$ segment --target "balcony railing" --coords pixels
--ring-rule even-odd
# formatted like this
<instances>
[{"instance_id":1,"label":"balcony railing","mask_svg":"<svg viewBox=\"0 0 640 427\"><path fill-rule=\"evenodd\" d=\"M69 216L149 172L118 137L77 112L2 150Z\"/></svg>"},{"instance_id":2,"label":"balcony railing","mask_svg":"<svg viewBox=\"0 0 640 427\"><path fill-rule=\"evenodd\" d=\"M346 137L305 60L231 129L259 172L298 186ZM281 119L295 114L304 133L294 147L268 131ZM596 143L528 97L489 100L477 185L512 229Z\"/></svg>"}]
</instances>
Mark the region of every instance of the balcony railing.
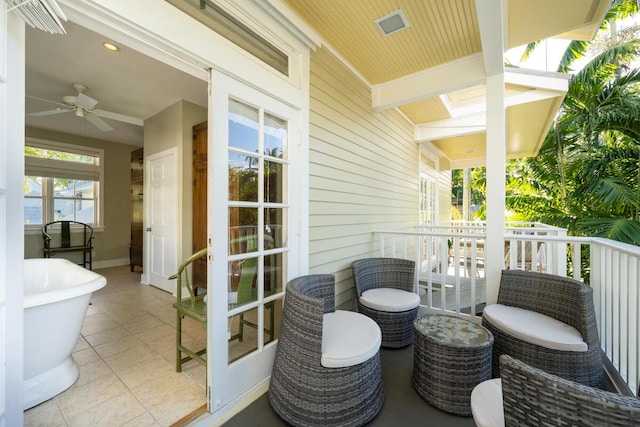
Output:
<instances>
[{"instance_id":1,"label":"balcony railing","mask_svg":"<svg viewBox=\"0 0 640 427\"><path fill-rule=\"evenodd\" d=\"M637 396L640 383L640 263L640 247L600 238L566 236L565 230L538 224L522 223L506 225L504 240L504 268L538 271L574 278L590 285L594 290L594 302L602 349L628 387L627 391ZM480 322L480 314L485 302L484 259L485 228L483 224L471 225L454 224L443 226L421 226L409 231L374 231L379 256L408 258L417 261L415 291L421 296L421 308L425 311L450 313Z\"/></svg>"}]
</instances>

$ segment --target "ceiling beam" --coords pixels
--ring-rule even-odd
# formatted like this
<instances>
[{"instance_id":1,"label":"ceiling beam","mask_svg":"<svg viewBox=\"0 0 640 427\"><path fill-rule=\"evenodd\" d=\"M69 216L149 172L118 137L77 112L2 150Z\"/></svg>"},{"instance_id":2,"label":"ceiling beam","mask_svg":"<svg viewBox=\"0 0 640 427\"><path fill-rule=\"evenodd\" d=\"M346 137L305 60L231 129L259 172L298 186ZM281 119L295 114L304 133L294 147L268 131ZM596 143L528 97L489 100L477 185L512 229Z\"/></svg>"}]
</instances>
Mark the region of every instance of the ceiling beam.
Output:
<instances>
[{"instance_id":1,"label":"ceiling beam","mask_svg":"<svg viewBox=\"0 0 640 427\"><path fill-rule=\"evenodd\" d=\"M372 86L372 107L378 111L392 108L429 98L456 90L484 83L486 77L483 57L480 53L450 62L394 80Z\"/></svg>"},{"instance_id":2,"label":"ceiling beam","mask_svg":"<svg viewBox=\"0 0 640 427\"><path fill-rule=\"evenodd\" d=\"M425 141L430 141L466 135L481 132L486 130L486 115L483 111L482 113L463 117L459 117L435 121L427 123L421 124L415 127L414 138L416 142Z\"/></svg>"},{"instance_id":3,"label":"ceiling beam","mask_svg":"<svg viewBox=\"0 0 640 427\"><path fill-rule=\"evenodd\" d=\"M508 22L506 10L502 0L475 0L476 8L476 12L478 19L484 64L487 76L496 75L504 72L504 48L506 45L507 30L506 26Z\"/></svg>"}]
</instances>

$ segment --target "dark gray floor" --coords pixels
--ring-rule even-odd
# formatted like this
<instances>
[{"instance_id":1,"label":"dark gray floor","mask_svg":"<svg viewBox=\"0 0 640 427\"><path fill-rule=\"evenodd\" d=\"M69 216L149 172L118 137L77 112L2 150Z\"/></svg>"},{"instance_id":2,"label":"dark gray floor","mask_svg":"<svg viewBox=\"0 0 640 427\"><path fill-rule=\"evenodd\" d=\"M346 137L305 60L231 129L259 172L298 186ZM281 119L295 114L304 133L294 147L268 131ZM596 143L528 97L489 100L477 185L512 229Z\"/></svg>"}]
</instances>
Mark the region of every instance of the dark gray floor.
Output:
<instances>
[{"instance_id":1,"label":"dark gray floor","mask_svg":"<svg viewBox=\"0 0 640 427\"><path fill-rule=\"evenodd\" d=\"M439 410L431 406L420 397L413 388L411 384L413 361L413 345L398 350L382 349L381 354L385 395L384 405L380 413L367 426L377 427L395 426L399 427L410 425L416 426L429 425L441 427L471 427L476 426L472 418L455 416ZM263 427L288 425L271 409L266 393L243 411L227 422L225 426L233 427L258 426Z\"/></svg>"}]
</instances>

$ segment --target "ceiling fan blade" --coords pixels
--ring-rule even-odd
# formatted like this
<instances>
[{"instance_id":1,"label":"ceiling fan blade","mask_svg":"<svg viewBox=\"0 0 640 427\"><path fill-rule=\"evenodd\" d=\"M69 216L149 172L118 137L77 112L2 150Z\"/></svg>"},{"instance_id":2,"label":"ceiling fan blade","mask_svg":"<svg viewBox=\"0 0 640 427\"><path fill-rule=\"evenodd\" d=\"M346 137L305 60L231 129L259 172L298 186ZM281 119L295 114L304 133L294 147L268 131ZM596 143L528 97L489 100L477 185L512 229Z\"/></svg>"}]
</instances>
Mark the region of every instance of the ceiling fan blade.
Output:
<instances>
[{"instance_id":1,"label":"ceiling fan blade","mask_svg":"<svg viewBox=\"0 0 640 427\"><path fill-rule=\"evenodd\" d=\"M84 109L91 110L97 105L98 101L82 93L79 93L76 98L76 104L82 106Z\"/></svg>"},{"instance_id":2,"label":"ceiling fan blade","mask_svg":"<svg viewBox=\"0 0 640 427\"><path fill-rule=\"evenodd\" d=\"M143 126L145 122L141 119L136 117L128 116L113 112L102 110L94 110L91 112L101 117L102 117L131 124L139 126Z\"/></svg>"},{"instance_id":3,"label":"ceiling fan blade","mask_svg":"<svg viewBox=\"0 0 640 427\"><path fill-rule=\"evenodd\" d=\"M114 129L108 124L99 117L93 114L90 113L92 112L87 112L85 118L91 123L95 126L102 131L106 132L107 131L113 131Z\"/></svg>"},{"instance_id":4,"label":"ceiling fan blade","mask_svg":"<svg viewBox=\"0 0 640 427\"><path fill-rule=\"evenodd\" d=\"M37 97L28 95L26 95L26 98L28 98L36 100L45 102L63 107L67 108L69 105L47 99Z\"/></svg>"},{"instance_id":5,"label":"ceiling fan blade","mask_svg":"<svg viewBox=\"0 0 640 427\"><path fill-rule=\"evenodd\" d=\"M72 109L68 108L58 108L54 110L52 110L30 113L27 115L34 116L46 116L58 114L65 113L73 111Z\"/></svg>"}]
</instances>

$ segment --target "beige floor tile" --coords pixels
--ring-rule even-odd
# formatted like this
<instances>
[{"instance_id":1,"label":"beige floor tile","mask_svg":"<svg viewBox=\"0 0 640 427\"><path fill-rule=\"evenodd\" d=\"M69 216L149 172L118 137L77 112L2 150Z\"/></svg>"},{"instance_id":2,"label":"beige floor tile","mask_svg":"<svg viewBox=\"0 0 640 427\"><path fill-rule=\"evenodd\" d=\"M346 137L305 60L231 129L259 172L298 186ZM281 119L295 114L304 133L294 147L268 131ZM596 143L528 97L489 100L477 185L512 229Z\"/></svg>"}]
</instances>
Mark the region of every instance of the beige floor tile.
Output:
<instances>
[{"instance_id":1,"label":"beige floor tile","mask_svg":"<svg viewBox=\"0 0 640 427\"><path fill-rule=\"evenodd\" d=\"M170 363L159 355L156 354L152 357L138 363L131 363L127 366L123 366L118 372L117 374L129 389L131 389L144 383L163 378L175 371L175 364Z\"/></svg>"},{"instance_id":2,"label":"beige floor tile","mask_svg":"<svg viewBox=\"0 0 640 427\"><path fill-rule=\"evenodd\" d=\"M79 366L79 377L74 386L83 386L99 380L103 378L108 377L113 375L113 370L102 360L98 360L96 361L85 365Z\"/></svg>"},{"instance_id":3,"label":"beige floor tile","mask_svg":"<svg viewBox=\"0 0 640 427\"><path fill-rule=\"evenodd\" d=\"M73 352L74 352L86 349L86 348L90 348L90 346L86 340L81 336L79 336L75 347L74 346Z\"/></svg>"},{"instance_id":4,"label":"beige floor tile","mask_svg":"<svg viewBox=\"0 0 640 427\"><path fill-rule=\"evenodd\" d=\"M202 389L206 391L206 367L197 362L192 360L182 365L183 372L187 375L199 385Z\"/></svg>"},{"instance_id":5,"label":"beige floor tile","mask_svg":"<svg viewBox=\"0 0 640 427\"><path fill-rule=\"evenodd\" d=\"M150 315L147 315L143 318L129 324L124 325L127 330L134 334L140 333L160 326L164 325L164 322Z\"/></svg>"},{"instance_id":6,"label":"beige floor tile","mask_svg":"<svg viewBox=\"0 0 640 427\"><path fill-rule=\"evenodd\" d=\"M103 344L94 347L94 349L99 355L103 360L109 357L133 348L139 346L144 345L144 343L136 337L132 335L130 335L119 340L113 341Z\"/></svg>"},{"instance_id":7,"label":"beige floor tile","mask_svg":"<svg viewBox=\"0 0 640 427\"><path fill-rule=\"evenodd\" d=\"M84 427L88 426L97 427L102 426L109 427L122 425L146 413L146 409L140 404L133 394L128 391L124 393L73 416L69 417L69 427Z\"/></svg>"},{"instance_id":8,"label":"beige floor tile","mask_svg":"<svg viewBox=\"0 0 640 427\"><path fill-rule=\"evenodd\" d=\"M114 373L110 375L85 384L78 385L78 382L57 397L58 404L62 410L65 417L69 418L102 403L127 392L127 388L124 384Z\"/></svg>"},{"instance_id":9,"label":"beige floor tile","mask_svg":"<svg viewBox=\"0 0 640 427\"><path fill-rule=\"evenodd\" d=\"M67 426L62 413L55 399L51 399L39 405L24 412L24 427L65 427Z\"/></svg>"},{"instance_id":10,"label":"beige floor tile","mask_svg":"<svg viewBox=\"0 0 640 427\"><path fill-rule=\"evenodd\" d=\"M121 427L156 427L160 426L154 418L147 412L139 416L127 423Z\"/></svg>"},{"instance_id":11,"label":"beige floor tile","mask_svg":"<svg viewBox=\"0 0 640 427\"><path fill-rule=\"evenodd\" d=\"M84 337L91 346L95 347L99 345L118 340L120 340L128 336L131 336L131 333L125 329L121 327L115 327L117 328L110 329L106 331L100 332L90 335L83 335Z\"/></svg>"},{"instance_id":12,"label":"beige floor tile","mask_svg":"<svg viewBox=\"0 0 640 427\"><path fill-rule=\"evenodd\" d=\"M86 365L94 362L100 360L100 356L94 351L94 349L89 347L89 348L84 349L73 353L72 356L77 365L80 366Z\"/></svg>"},{"instance_id":13,"label":"beige floor tile","mask_svg":"<svg viewBox=\"0 0 640 427\"><path fill-rule=\"evenodd\" d=\"M83 325L86 325L91 324L97 322L109 320L111 319L107 314L101 311L91 314L87 313L84 320ZM89 307L95 307L97 306L93 305Z\"/></svg>"},{"instance_id":14,"label":"beige floor tile","mask_svg":"<svg viewBox=\"0 0 640 427\"><path fill-rule=\"evenodd\" d=\"M151 342L164 337L169 336L175 336L175 329L169 325L163 324L162 325L148 330L135 335L145 343Z\"/></svg>"},{"instance_id":15,"label":"beige floor tile","mask_svg":"<svg viewBox=\"0 0 640 427\"><path fill-rule=\"evenodd\" d=\"M104 359L107 364L118 374L125 370L130 366L134 364L138 364L154 357L156 354L151 348L143 344L142 344Z\"/></svg>"},{"instance_id":16,"label":"beige floor tile","mask_svg":"<svg viewBox=\"0 0 640 427\"><path fill-rule=\"evenodd\" d=\"M87 309L86 315L88 316L100 313L102 313L102 310L95 305L94 304L90 304ZM93 297L92 295L92 299L93 301Z\"/></svg>"},{"instance_id":17,"label":"beige floor tile","mask_svg":"<svg viewBox=\"0 0 640 427\"><path fill-rule=\"evenodd\" d=\"M152 348L156 352L163 358L170 363L175 364L176 354L175 350L176 348L176 341L175 334L172 334L149 343L148 346Z\"/></svg>"},{"instance_id":18,"label":"beige floor tile","mask_svg":"<svg viewBox=\"0 0 640 427\"><path fill-rule=\"evenodd\" d=\"M117 322L105 315L108 319L92 322L87 324L86 322L82 327L81 332L82 336L86 336L101 332L110 330L116 328L120 326Z\"/></svg>"},{"instance_id":19,"label":"beige floor tile","mask_svg":"<svg viewBox=\"0 0 640 427\"><path fill-rule=\"evenodd\" d=\"M151 414L161 425L166 426L171 424L189 414L206 403L206 394L204 390L190 379L174 372L173 374L151 382L145 383L132 389L132 391Z\"/></svg>"}]
</instances>

